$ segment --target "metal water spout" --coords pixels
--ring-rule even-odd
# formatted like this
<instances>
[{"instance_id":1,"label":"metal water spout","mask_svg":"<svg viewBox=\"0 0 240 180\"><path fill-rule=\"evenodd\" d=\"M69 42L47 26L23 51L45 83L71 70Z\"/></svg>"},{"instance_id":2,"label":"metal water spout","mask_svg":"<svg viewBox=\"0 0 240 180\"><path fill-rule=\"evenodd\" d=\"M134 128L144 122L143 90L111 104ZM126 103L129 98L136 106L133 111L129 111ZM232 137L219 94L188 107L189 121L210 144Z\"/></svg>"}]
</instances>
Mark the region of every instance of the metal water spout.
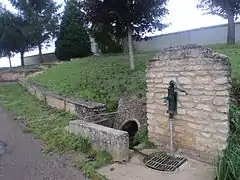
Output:
<instances>
[{"instance_id":1,"label":"metal water spout","mask_svg":"<svg viewBox=\"0 0 240 180\"><path fill-rule=\"evenodd\" d=\"M165 103L168 105L168 109L167 112L169 115L169 120L170 138L170 152L172 156L174 156L173 149L173 125L174 117L177 113L177 100L178 102L177 95L177 91L184 92L187 96L187 92L184 90L178 88L176 82L172 80L173 81L170 81L168 89L168 96L164 98Z\"/></svg>"}]
</instances>

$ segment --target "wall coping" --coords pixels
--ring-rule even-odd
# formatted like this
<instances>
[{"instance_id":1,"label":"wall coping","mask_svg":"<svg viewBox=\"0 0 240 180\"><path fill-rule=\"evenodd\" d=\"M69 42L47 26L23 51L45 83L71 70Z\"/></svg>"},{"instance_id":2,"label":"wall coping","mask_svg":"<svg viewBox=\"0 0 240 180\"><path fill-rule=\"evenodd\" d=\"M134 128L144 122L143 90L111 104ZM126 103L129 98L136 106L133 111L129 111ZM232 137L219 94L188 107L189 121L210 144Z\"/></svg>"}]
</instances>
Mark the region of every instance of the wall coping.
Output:
<instances>
[{"instance_id":1,"label":"wall coping","mask_svg":"<svg viewBox=\"0 0 240 180\"><path fill-rule=\"evenodd\" d=\"M148 39L152 39L166 36L178 34L187 33L198 31L208 29L212 29L220 27L227 27L228 24L224 23L225 24L222 24L210 26L203 27L191 29L179 31L168 33L166 33L158 35L149 36ZM240 24L239 20L238 22L235 22L235 26L236 25Z\"/></svg>"},{"instance_id":2,"label":"wall coping","mask_svg":"<svg viewBox=\"0 0 240 180\"><path fill-rule=\"evenodd\" d=\"M4 69L0 70L0 73L31 73L35 72L42 71L42 68L31 68L27 69Z\"/></svg>"},{"instance_id":3,"label":"wall coping","mask_svg":"<svg viewBox=\"0 0 240 180\"><path fill-rule=\"evenodd\" d=\"M127 134L127 132L120 130L112 128L106 126L98 125L100 124L95 124L93 123L80 120L72 120L74 121L70 121L69 124L75 125L79 125L79 124L88 126L89 127L94 129L98 129L102 131L105 131L112 134L117 136L117 137L122 135L123 134Z\"/></svg>"},{"instance_id":4,"label":"wall coping","mask_svg":"<svg viewBox=\"0 0 240 180\"><path fill-rule=\"evenodd\" d=\"M230 60L228 56L225 55L214 51L213 49L196 44L188 44L186 45L182 45L172 46L165 48L154 56L153 59L149 60L149 62L152 62L161 60L160 56L159 58L159 55L181 51L181 53L185 54L186 55L185 58L187 58L191 57L191 52L188 51L190 50L199 49L199 54L204 54L202 55L206 58L213 58L213 60L220 62L222 62L226 64L230 64Z\"/></svg>"}]
</instances>

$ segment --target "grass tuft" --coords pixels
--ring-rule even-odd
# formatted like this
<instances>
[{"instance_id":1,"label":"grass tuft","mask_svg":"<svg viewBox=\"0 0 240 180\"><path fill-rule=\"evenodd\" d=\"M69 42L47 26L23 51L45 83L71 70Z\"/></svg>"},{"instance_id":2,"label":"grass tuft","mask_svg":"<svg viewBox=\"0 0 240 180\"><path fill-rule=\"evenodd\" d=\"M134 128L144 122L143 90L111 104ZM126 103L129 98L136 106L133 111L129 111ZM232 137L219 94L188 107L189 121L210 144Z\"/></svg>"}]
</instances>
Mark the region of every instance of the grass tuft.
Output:
<instances>
[{"instance_id":1,"label":"grass tuft","mask_svg":"<svg viewBox=\"0 0 240 180\"><path fill-rule=\"evenodd\" d=\"M137 132L135 136L135 141L138 143L136 144L141 144L144 146L141 148L151 148L155 147L154 143L153 143L148 140L148 129L146 128L143 129Z\"/></svg>"}]
</instances>

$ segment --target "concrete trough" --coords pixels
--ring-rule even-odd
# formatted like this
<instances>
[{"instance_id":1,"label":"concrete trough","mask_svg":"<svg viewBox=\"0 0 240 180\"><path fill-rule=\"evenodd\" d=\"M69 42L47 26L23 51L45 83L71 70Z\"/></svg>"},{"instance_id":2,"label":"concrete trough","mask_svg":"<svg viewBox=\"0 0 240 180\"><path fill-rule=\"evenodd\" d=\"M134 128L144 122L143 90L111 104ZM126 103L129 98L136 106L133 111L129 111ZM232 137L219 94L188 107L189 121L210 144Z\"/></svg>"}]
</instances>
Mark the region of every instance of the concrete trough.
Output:
<instances>
[{"instance_id":1,"label":"concrete trough","mask_svg":"<svg viewBox=\"0 0 240 180\"><path fill-rule=\"evenodd\" d=\"M127 132L107 127L80 120L77 120L69 122L69 126L68 128L69 132L79 136L85 137L90 139L92 146L96 149L105 150L111 154L115 162L121 162L128 161L129 159L129 136Z\"/></svg>"}]
</instances>

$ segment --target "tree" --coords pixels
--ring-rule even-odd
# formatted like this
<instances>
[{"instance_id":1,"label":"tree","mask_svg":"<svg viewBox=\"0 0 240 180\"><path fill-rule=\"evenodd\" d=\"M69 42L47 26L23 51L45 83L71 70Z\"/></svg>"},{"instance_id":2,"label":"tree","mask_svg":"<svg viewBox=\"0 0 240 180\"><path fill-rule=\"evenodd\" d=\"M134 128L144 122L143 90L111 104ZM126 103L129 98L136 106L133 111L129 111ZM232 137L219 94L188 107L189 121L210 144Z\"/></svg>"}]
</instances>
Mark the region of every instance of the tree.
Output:
<instances>
[{"instance_id":1,"label":"tree","mask_svg":"<svg viewBox=\"0 0 240 180\"><path fill-rule=\"evenodd\" d=\"M45 43L46 47L56 36L58 29L59 16L58 11L60 7L52 0L10 0L13 5L20 11L23 18L33 27L35 31L33 36L34 38L33 39L37 45L39 52L39 54L41 61L44 61L44 58L42 54L42 47Z\"/></svg>"},{"instance_id":2,"label":"tree","mask_svg":"<svg viewBox=\"0 0 240 180\"><path fill-rule=\"evenodd\" d=\"M10 61L10 57L15 53L19 53L20 51L21 57L21 64L23 67L24 63L24 52L31 49L31 48L35 46L33 43L32 38L33 36L32 31L33 33L33 28L24 20L21 17L6 10L4 10L4 12L0 14L0 45L1 53L0 51L1 56L7 56Z\"/></svg>"},{"instance_id":3,"label":"tree","mask_svg":"<svg viewBox=\"0 0 240 180\"><path fill-rule=\"evenodd\" d=\"M201 0L197 7L201 9L206 10L208 14L217 15L223 18L228 20L228 28L227 43L230 44L234 44L235 42L235 22L238 18L238 16L240 13L240 0Z\"/></svg>"},{"instance_id":4,"label":"tree","mask_svg":"<svg viewBox=\"0 0 240 180\"><path fill-rule=\"evenodd\" d=\"M9 61L10 67L12 67L11 62L11 60L12 52L16 51L14 41L14 36L12 36L13 29L14 28L9 25L13 22L10 21L12 20L10 14L9 14L5 11L1 11L0 16L0 58L3 57L8 57Z\"/></svg>"},{"instance_id":5,"label":"tree","mask_svg":"<svg viewBox=\"0 0 240 180\"><path fill-rule=\"evenodd\" d=\"M3 13L4 7L3 9L3 5L0 1L0 13Z\"/></svg>"},{"instance_id":6,"label":"tree","mask_svg":"<svg viewBox=\"0 0 240 180\"><path fill-rule=\"evenodd\" d=\"M17 17L18 19L16 29L17 33L16 35L18 39L16 42L16 45L21 56L21 65L24 66L24 55L26 51L30 51L31 50L35 47L36 47L37 43L34 38L35 31L34 26L30 25L26 20L22 19L22 17Z\"/></svg>"},{"instance_id":7,"label":"tree","mask_svg":"<svg viewBox=\"0 0 240 180\"><path fill-rule=\"evenodd\" d=\"M128 37L128 41L130 60L130 71L135 69L134 63L133 52L133 47L132 38L141 36L147 32L151 32L155 30L161 30L167 26L162 23L162 19L168 12L166 8L167 0L120 0L84 0L84 10L87 16L87 21L90 21L92 25L92 29L97 29L103 26L107 26L110 34L111 33L120 38Z\"/></svg>"},{"instance_id":8,"label":"tree","mask_svg":"<svg viewBox=\"0 0 240 180\"><path fill-rule=\"evenodd\" d=\"M70 0L66 2L66 4L65 9L60 28L60 33L56 42L56 48L55 53L59 60L69 60L70 58L81 57L91 55L91 46L89 36L87 32L86 27L84 27L84 19L83 21L84 14L81 10L82 7L80 3L76 0Z\"/></svg>"},{"instance_id":9,"label":"tree","mask_svg":"<svg viewBox=\"0 0 240 180\"><path fill-rule=\"evenodd\" d=\"M0 57L8 57L10 66L12 68L11 57L14 53L18 51L17 43L16 42L18 37L17 36L18 31L17 33L15 26L14 28L14 15L9 12L5 10L3 10L0 15Z\"/></svg>"}]
</instances>

